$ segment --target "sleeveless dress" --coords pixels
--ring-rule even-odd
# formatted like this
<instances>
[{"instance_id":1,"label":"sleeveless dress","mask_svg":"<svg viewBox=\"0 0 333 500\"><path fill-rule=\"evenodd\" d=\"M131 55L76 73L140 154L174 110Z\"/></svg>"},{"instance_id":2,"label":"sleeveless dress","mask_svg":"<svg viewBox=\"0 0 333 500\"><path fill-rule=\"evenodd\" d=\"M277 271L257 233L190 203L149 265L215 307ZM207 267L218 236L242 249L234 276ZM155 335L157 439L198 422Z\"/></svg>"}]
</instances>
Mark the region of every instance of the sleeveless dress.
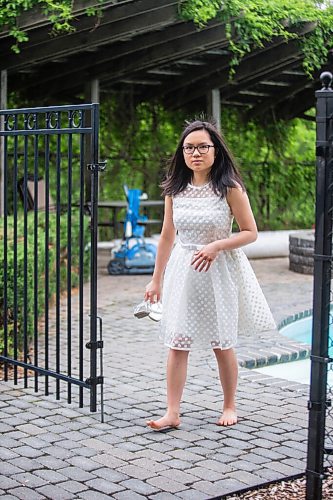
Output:
<instances>
[{"instance_id":1,"label":"sleeveless dress","mask_svg":"<svg viewBox=\"0 0 333 500\"><path fill-rule=\"evenodd\" d=\"M233 217L226 198L222 199L215 194L210 183L197 187L189 184L185 190L173 197L173 219L177 234L177 241L173 249L165 270L162 299L163 305L163 313L160 325L160 336L167 347L182 350L221 348L228 349L236 345L238 334L252 335L262 331L276 328L271 312L255 275L247 258L241 249L221 251L207 272L196 272L191 264L194 252L211 242L230 237Z\"/></svg>"}]
</instances>

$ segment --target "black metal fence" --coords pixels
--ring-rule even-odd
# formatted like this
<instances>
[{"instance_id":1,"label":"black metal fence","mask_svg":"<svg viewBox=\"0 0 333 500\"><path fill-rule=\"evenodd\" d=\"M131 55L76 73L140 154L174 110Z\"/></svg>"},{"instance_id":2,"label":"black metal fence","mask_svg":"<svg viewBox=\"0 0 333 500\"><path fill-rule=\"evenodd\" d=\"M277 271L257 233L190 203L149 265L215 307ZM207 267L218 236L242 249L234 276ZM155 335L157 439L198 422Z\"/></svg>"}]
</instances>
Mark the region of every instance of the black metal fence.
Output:
<instances>
[{"instance_id":1,"label":"black metal fence","mask_svg":"<svg viewBox=\"0 0 333 500\"><path fill-rule=\"evenodd\" d=\"M0 221L0 259L2 271L0 290L0 359L4 381L13 378L15 385L22 379L25 388L31 379L37 392L42 384L46 395L54 391L58 400L65 389L68 403L72 403L72 386L78 386L79 406L83 406L85 388L90 390L90 410L97 411L97 386L104 383L97 367L97 353L102 347L100 319L100 337L98 337L97 296L97 221L98 175L103 166L98 161L99 104L8 110L0 110L1 124L0 136L2 143L2 188L0 194L2 210ZM85 189L88 167L91 196L89 200L85 201ZM90 288L84 284L89 276Z\"/></svg>"},{"instance_id":2,"label":"black metal fence","mask_svg":"<svg viewBox=\"0 0 333 500\"><path fill-rule=\"evenodd\" d=\"M313 318L312 350L311 359L311 379L309 409L309 417L306 496L307 500L321 499L323 482L325 478L325 467L333 457L333 437L331 423L327 420L332 418L332 387L328 379L328 374L333 368L333 341L329 326L333 324L333 316L331 312L332 292L331 286L332 272L332 233L333 195L333 92L331 87L332 77L331 73L323 73L321 77L323 84L322 90L316 92L317 104L317 130L316 153L317 158L316 215L314 269Z\"/></svg>"}]
</instances>

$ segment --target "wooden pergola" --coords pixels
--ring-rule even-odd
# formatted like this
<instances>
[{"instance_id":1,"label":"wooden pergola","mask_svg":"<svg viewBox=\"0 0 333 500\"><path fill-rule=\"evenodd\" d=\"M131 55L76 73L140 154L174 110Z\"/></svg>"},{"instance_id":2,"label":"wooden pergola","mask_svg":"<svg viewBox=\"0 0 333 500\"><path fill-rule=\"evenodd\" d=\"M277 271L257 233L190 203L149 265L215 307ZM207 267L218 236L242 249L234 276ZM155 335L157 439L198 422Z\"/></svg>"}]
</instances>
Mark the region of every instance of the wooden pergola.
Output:
<instances>
[{"instance_id":1,"label":"wooden pergola","mask_svg":"<svg viewBox=\"0 0 333 500\"><path fill-rule=\"evenodd\" d=\"M297 40L287 42L279 37L264 47L253 51L245 57L237 68L233 80L229 78L231 56L224 24L218 20L211 21L201 30L193 23L180 19L177 0L108 0L101 6L102 16L98 20L85 14L86 6L98 6L97 0L75 0L74 7L73 32L56 36L50 34L51 26L48 20L37 12L29 12L20 18L19 25L26 29L29 35L29 41L21 45L21 53L15 54L11 49L12 41L6 31L0 32L0 42L3 102L5 94L6 80L8 78L8 90L19 93L39 105L82 101L87 99L98 100L100 94L111 92L132 95L135 101L158 100L171 109L207 110L207 102L211 105L208 110L217 116L220 106L235 106L246 111L252 116L264 117L273 113L276 118L289 119L297 116L302 117L306 111L314 105L314 92L316 84L306 76L302 66L303 56ZM305 36L314 29L314 24L305 23L297 32Z\"/></svg>"}]
</instances>

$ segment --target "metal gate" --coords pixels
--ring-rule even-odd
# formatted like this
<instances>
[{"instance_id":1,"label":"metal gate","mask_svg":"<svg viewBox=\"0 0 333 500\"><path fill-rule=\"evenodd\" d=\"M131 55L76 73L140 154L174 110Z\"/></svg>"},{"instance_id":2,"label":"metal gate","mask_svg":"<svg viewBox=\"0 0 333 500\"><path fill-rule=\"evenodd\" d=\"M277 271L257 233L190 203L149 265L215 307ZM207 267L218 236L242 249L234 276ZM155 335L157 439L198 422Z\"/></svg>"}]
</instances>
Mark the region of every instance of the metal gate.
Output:
<instances>
[{"instance_id":1,"label":"metal gate","mask_svg":"<svg viewBox=\"0 0 333 500\"><path fill-rule=\"evenodd\" d=\"M317 128L316 153L317 159L316 192L316 215L315 238L314 269L313 320L310 398L308 405L309 413L306 496L307 500L320 500L322 496L322 488L325 477L325 466L332 465L333 447L332 393L333 388L328 379L328 374L333 370L333 340L329 327L333 324L332 307L332 264L333 260L332 245L333 223L332 219L333 213L333 107L332 74L324 73L320 76L324 87L316 92L317 104L317 112L316 116Z\"/></svg>"},{"instance_id":2,"label":"metal gate","mask_svg":"<svg viewBox=\"0 0 333 500\"><path fill-rule=\"evenodd\" d=\"M13 379L15 385L21 381L26 388L32 381L35 391L44 389L46 396L53 392L57 400L66 392L68 404L78 397L79 407L84 405L84 389L90 390L90 411L97 410L97 385L103 386L103 378L97 367L97 351L102 367L102 322L97 316L97 222L98 176L104 165L98 161L99 104L84 105L4 110L0 111L1 125L0 133L2 162L1 190L0 247L1 278L0 289L0 361L4 380ZM88 203L85 199L86 184L90 185ZM78 391L72 394L72 386L78 386ZM90 287L85 284L89 277Z\"/></svg>"}]
</instances>

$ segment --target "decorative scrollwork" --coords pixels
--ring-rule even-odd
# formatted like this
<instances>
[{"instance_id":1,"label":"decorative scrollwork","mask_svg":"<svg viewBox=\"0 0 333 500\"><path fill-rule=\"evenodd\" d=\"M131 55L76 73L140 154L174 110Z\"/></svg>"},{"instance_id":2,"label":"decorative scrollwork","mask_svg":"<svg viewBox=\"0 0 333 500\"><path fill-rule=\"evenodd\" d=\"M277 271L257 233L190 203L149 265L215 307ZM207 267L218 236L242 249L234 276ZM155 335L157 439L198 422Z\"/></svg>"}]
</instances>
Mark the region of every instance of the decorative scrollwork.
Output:
<instances>
[{"instance_id":1,"label":"decorative scrollwork","mask_svg":"<svg viewBox=\"0 0 333 500\"><path fill-rule=\"evenodd\" d=\"M32 130L37 129L37 114L35 113L25 113L24 116L24 121L25 129L28 130Z\"/></svg>"},{"instance_id":2,"label":"decorative scrollwork","mask_svg":"<svg viewBox=\"0 0 333 500\"><path fill-rule=\"evenodd\" d=\"M5 116L4 122L5 130L8 131L16 130L17 126L17 115L7 114Z\"/></svg>"},{"instance_id":3,"label":"decorative scrollwork","mask_svg":"<svg viewBox=\"0 0 333 500\"><path fill-rule=\"evenodd\" d=\"M72 111L69 111L68 115L69 121L69 127L72 128L80 128L82 127L83 117L82 110L76 110Z\"/></svg>"},{"instance_id":4,"label":"decorative scrollwork","mask_svg":"<svg viewBox=\"0 0 333 500\"><path fill-rule=\"evenodd\" d=\"M59 112L51 111L53 112L46 113L46 128L50 129L54 129L59 128L60 124L60 114Z\"/></svg>"}]
</instances>

